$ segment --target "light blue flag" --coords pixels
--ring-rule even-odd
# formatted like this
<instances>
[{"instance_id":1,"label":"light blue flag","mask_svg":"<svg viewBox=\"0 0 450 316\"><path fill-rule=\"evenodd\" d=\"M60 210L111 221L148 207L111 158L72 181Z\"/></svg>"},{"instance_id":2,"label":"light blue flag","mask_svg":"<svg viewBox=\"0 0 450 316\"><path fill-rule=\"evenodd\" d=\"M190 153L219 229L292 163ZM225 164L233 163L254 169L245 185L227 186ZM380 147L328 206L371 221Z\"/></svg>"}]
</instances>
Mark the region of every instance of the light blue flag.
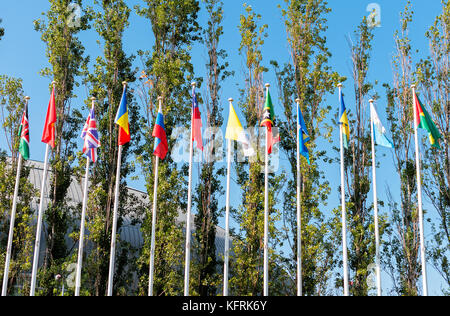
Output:
<instances>
[{"instance_id":1,"label":"light blue flag","mask_svg":"<svg viewBox=\"0 0 450 316\"><path fill-rule=\"evenodd\" d=\"M309 165L310 164L309 153L308 149L305 144L310 141L310 138L308 134L306 126L300 107L298 105L298 113L297 111L298 117L297 126L299 138L299 142L300 154L304 156L307 160Z\"/></svg>"},{"instance_id":2,"label":"light blue flag","mask_svg":"<svg viewBox=\"0 0 450 316\"><path fill-rule=\"evenodd\" d=\"M371 109L371 113L373 124L373 129L374 133L373 137L374 137L375 144L385 147L389 148L393 148L393 144L392 141L387 138L386 134L386 130L382 124L376 111L373 105L373 104L370 105Z\"/></svg>"}]
</instances>

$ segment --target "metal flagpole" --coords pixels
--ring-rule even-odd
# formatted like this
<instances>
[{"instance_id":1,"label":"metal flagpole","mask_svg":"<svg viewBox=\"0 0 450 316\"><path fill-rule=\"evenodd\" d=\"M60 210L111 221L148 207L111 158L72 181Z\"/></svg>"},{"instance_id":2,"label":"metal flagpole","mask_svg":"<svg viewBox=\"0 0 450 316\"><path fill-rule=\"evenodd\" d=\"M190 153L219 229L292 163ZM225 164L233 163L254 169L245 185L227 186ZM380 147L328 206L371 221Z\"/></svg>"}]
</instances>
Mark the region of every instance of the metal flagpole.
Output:
<instances>
[{"instance_id":1,"label":"metal flagpole","mask_svg":"<svg viewBox=\"0 0 450 316\"><path fill-rule=\"evenodd\" d=\"M157 200L158 176L159 162L159 158L160 157L156 156L155 163L155 169L154 192L153 200L152 223L152 230L150 259L150 263L149 282L148 296L153 296L154 272L154 262L156 242L156 236L157 204ZM158 97L159 104L159 108L162 109L162 97Z\"/></svg>"},{"instance_id":2,"label":"metal flagpole","mask_svg":"<svg viewBox=\"0 0 450 316\"><path fill-rule=\"evenodd\" d=\"M50 146L48 143L46 146L45 161L42 181L41 184L41 188L40 201L38 215L35 244L32 271L30 291L30 296L34 296L35 292L37 272L39 260L40 245L42 229L43 213L43 205L45 197L45 190L48 171L48 161Z\"/></svg>"},{"instance_id":3,"label":"metal flagpole","mask_svg":"<svg viewBox=\"0 0 450 316\"><path fill-rule=\"evenodd\" d=\"M116 240L117 231L118 211L119 198L120 180L120 176L123 146L119 145L118 151L117 168L116 175L115 192L114 205L113 218L113 222L111 240L110 262L109 267L108 286L107 290L108 296L112 296L113 292L114 272L115 262ZM127 83L123 81L124 91Z\"/></svg>"},{"instance_id":4,"label":"metal flagpole","mask_svg":"<svg viewBox=\"0 0 450 316\"><path fill-rule=\"evenodd\" d=\"M5 267L3 275L2 296L6 296L7 294L8 281L10 264L10 260L12 251L12 247L14 231L16 212L18 195L20 180L20 175L22 167L23 157L19 152L15 187L10 222L10 226L8 238L7 250L5 262ZM31 97L25 97L26 102L26 106L28 106L28 102Z\"/></svg>"},{"instance_id":5,"label":"metal flagpole","mask_svg":"<svg viewBox=\"0 0 450 316\"><path fill-rule=\"evenodd\" d=\"M372 165L373 185L374 217L374 221L376 252L376 269L377 291L377 295L382 297L381 280L380 255L380 243L379 232L378 209L377 189L376 168L376 159L375 148L374 131L373 108L373 104L374 100L369 100L370 105L371 121L371 125L372 159Z\"/></svg>"},{"instance_id":6,"label":"metal flagpole","mask_svg":"<svg viewBox=\"0 0 450 316\"><path fill-rule=\"evenodd\" d=\"M415 89L416 85L412 85L411 87L413 95L413 101L414 123L415 140L416 154L416 163L417 177L418 195L419 217L420 243L421 260L422 266L423 290L423 296L428 296L428 290L427 277L425 252L426 252L425 246L424 235L423 213L422 202L422 185L421 181L420 160L419 150L418 129L417 123L418 119L417 114L415 107Z\"/></svg>"},{"instance_id":7,"label":"metal flagpole","mask_svg":"<svg viewBox=\"0 0 450 316\"><path fill-rule=\"evenodd\" d=\"M83 255L83 250L85 230L85 225L86 209L88 194L89 169L90 163L90 159L91 158L87 157L85 177L84 192L83 199L82 212L80 228L80 232L79 245L76 276L75 296L80 296L81 278L81 274Z\"/></svg>"},{"instance_id":8,"label":"metal flagpole","mask_svg":"<svg viewBox=\"0 0 450 316\"><path fill-rule=\"evenodd\" d=\"M268 242L268 234L269 228L268 230L269 220L269 185L268 181L269 165L269 156L268 152L269 148L268 128L266 126L266 139L265 162L265 192L264 203L265 207L264 216L264 291L264 296L269 296L269 260L268 247L269 249ZM270 84L266 84L266 95L269 89Z\"/></svg>"},{"instance_id":9,"label":"metal flagpole","mask_svg":"<svg viewBox=\"0 0 450 316\"><path fill-rule=\"evenodd\" d=\"M87 160L86 164L85 181L83 199L82 211L80 227L80 232L79 245L76 276L75 296L80 296L81 280L81 276L83 257L84 246L85 226L86 211L88 196L89 169L90 165L90 158L86 156ZM96 98L92 96L92 106L94 106Z\"/></svg>"},{"instance_id":10,"label":"metal flagpole","mask_svg":"<svg viewBox=\"0 0 450 316\"><path fill-rule=\"evenodd\" d=\"M40 202L39 206L37 227L36 234L34 254L32 270L31 282L30 289L30 296L35 296L36 280L39 261L41 236L42 231L43 213L44 213L43 206L46 183L48 171L48 162L50 147L48 143L46 146L45 160L44 167L43 176L41 184L42 185L41 189ZM57 81L52 81L53 88L54 90Z\"/></svg>"},{"instance_id":11,"label":"metal flagpole","mask_svg":"<svg viewBox=\"0 0 450 316\"><path fill-rule=\"evenodd\" d=\"M299 140L302 135L300 135L300 131L298 127L300 123L299 120L299 113L297 113L297 296L302 296L302 270L301 237L301 180L301 176L300 153L300 147ZM297 112L299 111L300 99L296 99L297 107Z\"/></svg>"},{"instance_id":12,"label":"metal flagpole","mask_svg":"<svg viewBox=\"0 0 450 316\"><path fill-rule=\"evenodd\" d=\"M341 193L342 215L342 237L343 259L343 265L344 287L344 296L349 296L349 284L348 275L347 243L346 220L346 216L345 193L345 189L344 166L344 157L343 134L343 126L344 125L340 124L340 147L341 169ZM341 96L342 90L342 84L338 84L340 97Z\"/></svg>"},{"instance_id":13,"label":"metal flagpole","mask_svg":"<svg viewBox=\"0 0 450 316\"><path fill-rule=\"evenodd\" d=\"M113 222L111 240L110 262L109 267L108 287L107 292L108 290L108 296L112 296L113 292L114 269L115 263L116 239L117 231L118 209L119 198L120 180L120 172L122 156L122 150L124 146L120 145L118 151L117 169L116 174L115 194L114 205L113 218Z\"/></svg>"},{"instance_id":14,"label":"metal flagpole","mask_svg":"<svg viewBox=\"0 0 450 316\"><path fill-rule=\"evenodd\" d=\"M230 205L230 188L231 166L231 160L232 144L231 139L228 139L227 163L227 171L226 206L225 229L225 248L224 271L224 286L223 295L228 296L229 262L229 227ZM231 110L231 104L233 101L232 97L229 99L230 105Z\"/></svg>"},{"instance_id":15,"label":"metal flagpole","mask_svg":"<svg viewBox=\"0 0 450 316\"><path fill-rule=\"evenodd\" d=\"M189 284L190 276L189 278L190 270L190 255L191 233L191 215L192 193L192 175L193 153L194 150L193 145L193 122L194 114L192 109L191 129L190 146L189 171L188 194L187 216L186 221L186 240L185 255L186 255L185 262L185 270L184 291L184 295L189 297ZM196 86L196 83L195 82L191 83L194 90Z\"/></svg>"}]
</instances>

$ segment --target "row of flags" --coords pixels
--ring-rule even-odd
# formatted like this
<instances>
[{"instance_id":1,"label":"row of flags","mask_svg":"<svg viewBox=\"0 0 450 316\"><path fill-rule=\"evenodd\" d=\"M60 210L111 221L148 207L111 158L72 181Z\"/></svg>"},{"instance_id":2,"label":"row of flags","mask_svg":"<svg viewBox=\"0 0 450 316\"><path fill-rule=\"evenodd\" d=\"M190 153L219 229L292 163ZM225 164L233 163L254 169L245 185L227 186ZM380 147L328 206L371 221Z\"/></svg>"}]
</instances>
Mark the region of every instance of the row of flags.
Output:
<instances>
[{"instance_id":1,"label":"row of flags","mask_svg":"<svg viewBox=\"0 0 450 316\"><path fill-rule=\"evenodd\" d=\"M84 238L84 224L88 185L89 167L90 162L95 163L98 159L97 149L101 146L97 126L95 111L95 98L92 98L92 107L81 134L83 141L83 152L87 158L85 185L80 241L79 258L77 266L76 293L78 297L81 284L82 246ZM116 189L112 239L111 246L110 275L108 281L108 294L112 295L114 268L115 244L118 201L118 188L119 184L122 147L131 141L131 137L127 101L127 85L124 81L123 93L114 124L118 125L118 162L116 180ZM55 126L57 121L55 95L55 84L54 82L49 104L42 138L42 142L47 144L45 163L37 230L32 274L31 295L35 294L36 279L39 254L40 237L42 226L43 199L48 163L49 146L54 148L56 139ZM153 212L154 228L156 221L158 170L158 162L166 158L169 149L164 120L161 97L152 135L155 139L154 152L156 158L154 205ZM238 117L230 99L229 117L226 132L226 137L231 147L231 141L236 141L242 144L245 156L252 156L256 154L251 144L249 136L245 131ZM267 173L268 157L272 152L274 145L280 141L280 137L273 134L273 128L275 124L275 112L269 90L270 85L266 85L267 89L266 98L261 126L266 128L266 195L268 194L267 185ZM440 148L439 143L441 136L436 126L415 92L413 90L415 118L415 127L425 129L429 134L430 142L433 147ZM192 154L194 141L198 149L203 150L201 113L199 108L194 84L193 83L192 100L191 133L191 148L190 171L192 166ZM386 130L382 124L371 99L370 105L372 137L373 143L384 147L393 148L393 143L386 135ZM298 156L303 155L310 165L309 151L306 145L311 139L300 106L297 99L297 130ZM22 117L19 131L20 139L19 151L20 157L19 163L30 158L28 104L28 99ZM342 148L348 149L350 142L350 126L342 91L340 86L339 91L340 108L339 113L339 121L341 132ZM227 219L225 265L224 274L228 273L228 250L229 237L228 224L229 196L230 190L229 186L230 168L228 168L227 199ZM190 243L188 238L190 230L187 229L186 260L185 296L189 295L189 281ZM8 245L2 295L6 295L7 283L12 245ZM264 268L264 294L268 296L268 267ZM153 294L153 260L150 265L150 276L149 295ZM345 234L343 239L344 263L344 270L346 270L346 239ZM13 206L11 223L13 229L17 194L16 191ZM224 295L228 295L228 275L224 275ZM345 232L345 203L343 203L343 235ZM152 255L154 255L154 232L152 233ZM8 243L12 243L12 231L10 231ZM189 228L190 214L188 210L187 228ZM230 167L230 150L229 146L228 164ZM298 189L298 204L300 201L300 193ZM264 249L268 248L266 237ZM301 269L297 278L301 278ZM265 224L266 230L268 225L266 219ZM301 173L298 165L297 173ZM344 271L344 279L348 272ZM191 186L191 171L189 185ZM189 187L189 202L191 192ZM268 204L267 198L264 204ZM190 202L187 209L190 210Z\"/></svg>"}]
</instances>

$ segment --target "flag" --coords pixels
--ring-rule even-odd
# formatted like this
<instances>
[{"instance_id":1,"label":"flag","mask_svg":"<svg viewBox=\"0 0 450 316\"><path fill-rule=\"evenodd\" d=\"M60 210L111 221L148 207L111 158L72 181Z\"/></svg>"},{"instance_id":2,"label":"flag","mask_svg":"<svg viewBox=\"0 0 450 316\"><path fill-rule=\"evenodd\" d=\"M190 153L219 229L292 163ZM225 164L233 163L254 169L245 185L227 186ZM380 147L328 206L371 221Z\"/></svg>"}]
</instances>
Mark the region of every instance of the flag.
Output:
<instances>
[{"instance_id":1,"label":"flag","mask_svg":"<svg viewBox=\"0 0 450 316\"><path fill-rule=\"evenodd\" d=\"M165 158L168 152L168 144L164 121L164 115L163 115L161 106L160 105L155 126L152 135L155 139L154 155L158 157L162 160Z\"/></svg>"},{"instance_id":2,"label":"flag","mask_svg":"<svg viewBox=\"0 0 450 316\"><path fill-rule=\"evenodd\" d=\"M342 124L343 144L345 149L348 149L348 145L350 138L350 132L348 118L346 109L343 96L341 90L339 95L340 101L339 122L339 124Z\"/></svg>"},{"instance_id":3,"label":"flag","mask_svg":"<svg viewBox=\"0 0 450 316\"><path fill-rule=\"evenodd\" d=\"M53 149L55 146L55 133L56 113L55 92L55 88L53 87L51 96L48 108L47 113L42 139L42 142L47 144L51 146Z\"/></svg>"},{"instance_id":4,"label":"flag","mask_svg":"<svg viewBox=\"0 0 450 316\"><path fill-rule=\"evenodd\" d=\"M244 155L248 157L254 156L256 153L251 145L250 140L248 135L243 128L236 113L232 104L230 102L230 110L227 128L226 130L226 134L225 138L228 139L240 142L243 145Z\"/></svg>"},{"instance_id":5,"label":"flag","mask_svg":"<svg viewBox=\"0 0 450 316\"><path fill-rule=\"evenodd\" d=\"M83 152L94 164L97 160L97 148L100 147L100 143L97 128L95 113L94 106L93 106L88 117L82 132L81 137L84 141Z\"/></svg>"},{"instance_id":6,"label":"flag","mask_svg":"<svg viewBox=\"0 0 450 316\"><path fill-rule=\"evenodd\" d=\"M416 94L414 95L415 103L415 108L417 121L416 122L416 127L424 129L428 131L431 145L436 148L441 149L439 142L439 140L442 136L428 113Z\"/></svg>"},{"instance_id":7,"label":"flag","mask_svg":"<svg viewBox=\"0 0 450 316\"><path fill-rule=\"evenodd\" d=\"M131 141L129 126L129 121L126 94L127 96L127 87L125 87L124 90L121 101L115 120L115 124L119 125L119 137L118 142L119 146L121 146L126 144Z\"/></svg>"},{"instance_id":8,"label":"flag","mask_svg":"<svg viewBox=\"0 0 450 316\"><path fill-rule=\"evenodd\" d=\"M268 153L271 154L272 152L273 146L280 141L279 133L276 137L273 133L273 129L275 118L274 109L271 98L269 90L267 88L266 100L264 109L263 118L261 125L263 127L264 125L267 129L268 137Z\"/></svg>"},{"instance_id":9,"label":"flag","mask_svg":"<svg viewBox=\"0 0 450 316\"><path fill-rule=\"evenodd\" d=\"M201 133L202 125L201 114L199 108L195 91L195 87L193 87L192 111L192 142L196 141L197 143L197 148L203 151L202 132Z\"/></svg>"},{"instance_id":10,"label":"flag","mask_svg":"<svg viewBox=\"0 0 450 316\"><path fill-rule=\"evenodd\" d=\"M300 148L300 154L304 156L307 160L309 165L310 164L309 153L308 149L305 144L310 141L310 137L307 131L306 125L301 111L300 106L298 106L297 109L297 115L298 119L297 124L299 148Z\"/></svg>"},{"instance_id":11,"label":"flag","mask_svg":"<svg viewBox=\"0 0 450 316\"><path fill-rule=\"evenodd\" d=\"M382 124L377 113L375 108L371 102L370 107L371 115L373 122L373 138L375 142L375 144L389 148L393 148L393 145L392 141L387 138L386 134L386 130Z\"/></svg>"},{"instance_id":12,"label":"flag","mask_svg":"<svg viewBox=\"0 0 450 316\"><path fill-rule=\"evenodd\" d=\"M19 152L24 160L28 160L29 158L29 144L30 140L29 135L29 129L28 110L28 106L26 103L25 107L24 112L22 117L18 135L20 136Z\"/></svg>"}]
</instances>

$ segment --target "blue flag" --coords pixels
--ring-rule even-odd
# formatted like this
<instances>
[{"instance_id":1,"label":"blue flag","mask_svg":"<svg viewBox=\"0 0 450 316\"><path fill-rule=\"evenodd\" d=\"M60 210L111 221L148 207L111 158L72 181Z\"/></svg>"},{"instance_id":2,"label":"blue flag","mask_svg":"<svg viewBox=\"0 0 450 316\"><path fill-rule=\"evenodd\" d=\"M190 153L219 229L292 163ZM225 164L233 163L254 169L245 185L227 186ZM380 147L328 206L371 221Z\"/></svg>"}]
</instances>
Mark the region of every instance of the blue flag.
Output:
<instances>
[{"instance_id":1,"label":"blue flag","mask_svg":"<svg viewBox=\"0 0 450 316\"><path fill-rule=\"evenodd\" d=\"M309 165L310 164L309 153L308 149L305 144L310 141L310 137L307 131L306 125L301 111L300 106L298 106L297 112L298 122L297 120L298 137L298 141L300 150L300 154L304 156L307 160Z\"/></svg>"}]
</instances>

